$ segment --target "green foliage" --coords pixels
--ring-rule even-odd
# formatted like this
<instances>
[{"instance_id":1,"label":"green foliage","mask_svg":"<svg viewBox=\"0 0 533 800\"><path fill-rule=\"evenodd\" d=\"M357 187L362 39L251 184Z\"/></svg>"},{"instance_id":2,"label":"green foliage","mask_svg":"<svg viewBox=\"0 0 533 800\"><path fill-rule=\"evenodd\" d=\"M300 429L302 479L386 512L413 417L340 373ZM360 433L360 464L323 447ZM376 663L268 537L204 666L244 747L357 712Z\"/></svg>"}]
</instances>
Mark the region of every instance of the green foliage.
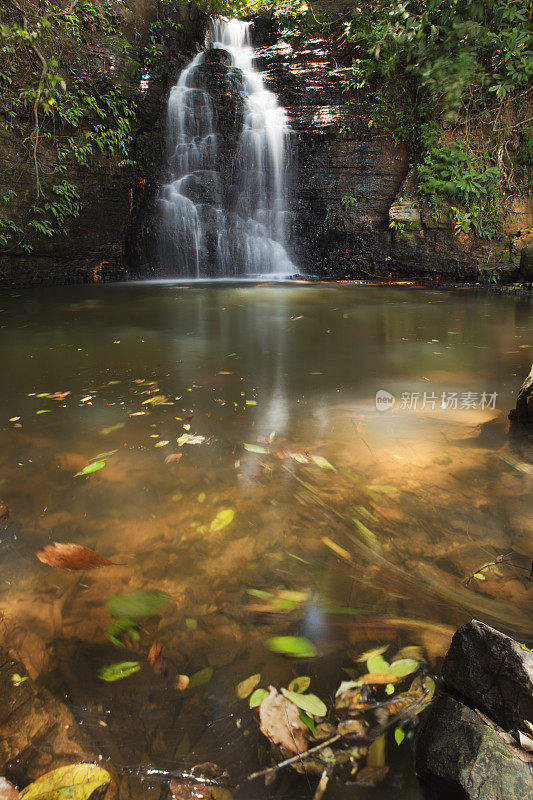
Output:
<instances>
[{"instance_id":1,"label":"green foliage","mask_svg":"<svg viewBox=\"0 0 533 800\"><path fill-rule=\"evenodd\" d=\"M350 102L363 91L374 107L374 114L381 127L398 140L408 142L417 158L418 196L436 215L443 213L451 216L456 233L474 231L479 235L493 237L501 230L504 210L503 190L525 190L533 161L532 135L522 129L519 148L508 146L527 115L518 103L533 75L533 32L529 17L529 0L379 0L370 6L353 8L340 38L352 56L352 67L343 73L341 87ZM512 167L501 153L516 152ZM473 139L482 130L482 145Z\"/></svg>"},{"instance_id":2,"label":"green foliage","mask_svg":"<svg viewBox=\"0 0 533 800\"><path fill-rule=\"evenodd\" d=\"M359 82L379 79L388 81L392 75L404 74L407 90L416 93L418 103L424 102L450 120L455 120L464 100L481 105L487 93L493 93L498 100L504 100L533 77L533 36L528 22L529 0L408 0L376 3L371 12L357 8L345 26L344 37L347 42L360 45L367 55L357 61L354 72Z\"/></svg>"},{"instance_id":3,"label":"green foliage","mask_svg":"<svg viewBox=\"0 0 533 800\"><path fill-rule=\"evenodd\" d=\"M84 0L66 8L48 0L39 3L29 0L20 12L16 7L0 10L0 127L21 138L21 144L27 148L30 162L35 156L36 202L29 209L25 222L19 221L21 210L20 204L13 219L7 214L0 216L0 247L22 246L29 250L28 237L38 235L48 238L66 233L69 221L80 214L82 207L79 188L70 181L58 181L57 176L73 167L92 168L101 158L114 159L117 166L125 168L135 165L131 156L132 134L136 118L136 106L121 86L121 73L113 66L119 53L119 64L128 64L131 45L120 29L121 17L116 11L117 0L109 0L98 6ZM91 51L95 46L107 56L103 59L101 73L96 82L90 68ZM47 141L46 177L42 182L39 168L42 144Z\"/></svg>"}]
</instances>

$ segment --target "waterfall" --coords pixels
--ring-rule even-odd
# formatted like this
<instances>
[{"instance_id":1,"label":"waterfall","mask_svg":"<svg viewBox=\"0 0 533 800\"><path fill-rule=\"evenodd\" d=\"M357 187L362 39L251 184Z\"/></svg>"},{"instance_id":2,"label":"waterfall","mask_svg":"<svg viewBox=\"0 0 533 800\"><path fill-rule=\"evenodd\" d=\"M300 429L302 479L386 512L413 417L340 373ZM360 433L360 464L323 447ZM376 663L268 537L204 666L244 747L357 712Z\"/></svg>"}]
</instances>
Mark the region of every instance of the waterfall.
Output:
<instances>
[{"instance_id":1,"label":"waterfall","mask_svg":"<svg viewBox=\"0 0 533 800\"><path fill-rule=\"evenodd\" d=\"M264 275L283 276L295 274L296 269L285 249L288 220L289 127L286 113L273 93L266 89L261 74L254 68L251 41L252 23L236 19L216 18L211 21L207 35L207 47L184 68L170 94L167 113L168 182L162 187L160 198L161 215L160 260L166 274L198 278Z\"/></svg>"}]
</instances>

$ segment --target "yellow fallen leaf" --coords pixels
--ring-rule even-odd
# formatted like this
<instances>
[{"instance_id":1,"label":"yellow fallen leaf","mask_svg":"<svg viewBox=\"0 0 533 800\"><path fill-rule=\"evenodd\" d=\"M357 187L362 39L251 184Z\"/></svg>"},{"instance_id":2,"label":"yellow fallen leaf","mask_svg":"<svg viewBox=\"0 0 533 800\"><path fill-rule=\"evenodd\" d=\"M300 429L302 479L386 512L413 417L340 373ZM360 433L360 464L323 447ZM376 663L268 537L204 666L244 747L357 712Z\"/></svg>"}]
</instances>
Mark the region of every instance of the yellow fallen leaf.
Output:
<instances>
[{"instance_id":1,"label":"yellow fallen leaf","mask_svg":"<svg viewBox=\"0 0 533 800\"><path fill-rule=\"evenodd\" d=\"M97 765L89 763L79 763L58 768L41 776L20 792L19 800L87 800L98 787L111 782L111 778L108 772Z\"/></svg>"}]
</instances>

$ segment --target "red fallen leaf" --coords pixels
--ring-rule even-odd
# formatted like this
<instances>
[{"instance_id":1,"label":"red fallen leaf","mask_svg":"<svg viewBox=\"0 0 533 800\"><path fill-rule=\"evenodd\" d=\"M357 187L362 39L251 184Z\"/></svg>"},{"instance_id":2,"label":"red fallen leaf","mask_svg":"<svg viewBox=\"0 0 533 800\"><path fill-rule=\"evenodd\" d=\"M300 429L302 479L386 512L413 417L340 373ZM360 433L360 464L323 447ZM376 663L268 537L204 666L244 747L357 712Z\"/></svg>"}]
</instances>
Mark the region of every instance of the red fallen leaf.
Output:
<instances>
[{"instance_id":1,"label":"red fallen leaf","mask_svg":"<svg viewBox=\"0 0 533 800\"><path fill-rule=\"evenodd\" d=\"M95 551L91 549L77 544L61 543L54 542L54 545L49 545L36 552L37 558L43 563L53 567L74 570L81 570L97 568L109 565L113 565L113 562L105 558Z\"/></svg>"},{"instance_id":2,"label":"red fallen leaf","mask_svg":"<svg viewBox=\"0 0 533 800\"><path fill-rule=\"evenodd\" d=\"M185 419L189 423L191 422L194 416L194 413L187 415Z\"/></svg>"},{"instance_id":3,"label":"red fallen leaf","mask_svg":"<svg viewBox=\"0 0 533 800\"><path fill-rule=\"evenodd\" d=\"M148 655L148 660L156 675L163 677L163 678L167 676L168 672L166 664L162 656L162 646L159 640L154 640L150 648Z\"/></svg>"},{"instance_id":4,"label":"red fallen leaf","mask_svg":"<svg viewBox=\"0 0 533 800\"><path fill-rule=\"evenodd\" d=\"M209 800L213 797L210 786L199 783L186 783L176 779L170 781L169 787L171 793L176 800Z\"/></svg>"},{"instance_id":5,"label":"red fallen leaf","mask_svg":"<svg viewBox=\"0 0 533 800\"><path fill-rule=\"evenodd\" d=\"M180 453L174 453L167 455L165 458L165 463L167 464L175 462L177 462L182 458L182 454Z\"/></svg>"}]
</instances>

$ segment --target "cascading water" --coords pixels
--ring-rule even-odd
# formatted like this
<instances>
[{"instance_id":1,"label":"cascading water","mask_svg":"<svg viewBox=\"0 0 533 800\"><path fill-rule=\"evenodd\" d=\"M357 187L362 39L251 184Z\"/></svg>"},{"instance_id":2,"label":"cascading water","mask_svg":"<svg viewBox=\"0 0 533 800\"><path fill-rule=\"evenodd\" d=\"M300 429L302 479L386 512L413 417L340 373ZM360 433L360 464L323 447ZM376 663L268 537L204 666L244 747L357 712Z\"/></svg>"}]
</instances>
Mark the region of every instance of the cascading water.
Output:
<instances>
[{"instance_id":1,"label":"cascading water","mask_svg":"<svg viewBox=\"0 0 533 800\"><path fill-rule=\"evenodd\" d=\"M234 19L217 18L211 21L207 37L208 46L181 73L177 84L172 88L168 102L167 139L170 178L161 191L161 265L168 274L200 278L262 275L283 276L294 274L296 270L285 249L287 222L287 181L290 159L288 117L274 94L266 89L261 75L254 67L250 36L252 23Z\"/></svg>"}]
</instances>

